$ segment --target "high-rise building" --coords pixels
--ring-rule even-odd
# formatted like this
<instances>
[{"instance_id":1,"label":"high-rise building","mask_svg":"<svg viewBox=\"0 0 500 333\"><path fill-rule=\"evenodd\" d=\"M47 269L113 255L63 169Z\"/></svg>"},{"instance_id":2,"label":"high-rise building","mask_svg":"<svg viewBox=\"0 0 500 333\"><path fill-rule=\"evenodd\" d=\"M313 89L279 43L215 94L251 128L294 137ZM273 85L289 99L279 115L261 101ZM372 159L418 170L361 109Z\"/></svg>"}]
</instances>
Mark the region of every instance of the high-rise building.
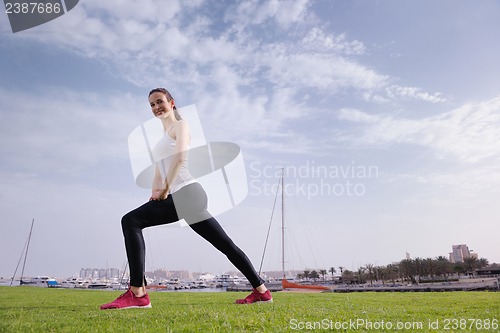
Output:
<instances>
[{"instance_id":1,"label":"high-rise building","mask_svg":"<svg viewBox=\"0 0 500 333\"><path fill-rule=\"evenodd\" d=\"M460 263L464 261L464 258L471 257L472 255L467 245L463 244L459 244L461 245L452 245L452 251L453 252L449 253L450 258L450 262L455 263Z\"/></svg>"},{"instance_id":2,"label":"high-rise building","mask_svg":"<svg viewBox=\"0 0 500 333\"><path fill-rule=\"evenodd\" d=\"M115 268L105 268L107 269L99 268L82 268L80 271L80 276L81 278L92 279L100 279L104 278L109 279L116 278L120 277L120 270Z\"/></svg>"}]
</instances>

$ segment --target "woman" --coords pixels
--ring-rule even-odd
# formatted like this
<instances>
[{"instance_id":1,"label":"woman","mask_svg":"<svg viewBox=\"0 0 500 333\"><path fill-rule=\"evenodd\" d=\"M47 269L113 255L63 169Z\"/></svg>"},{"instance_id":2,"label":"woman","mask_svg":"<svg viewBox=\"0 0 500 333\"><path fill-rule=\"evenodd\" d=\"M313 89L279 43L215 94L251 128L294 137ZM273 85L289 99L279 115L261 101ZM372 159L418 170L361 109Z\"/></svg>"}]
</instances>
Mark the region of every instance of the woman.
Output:
<instances>
[{"instance_id":1,"label":"woman","mask_svg":"<svg viewBox=\"0 0 500 333\"><path fill-rule=\"evenodd\" d=\"M155 148L154 153L165 157L156 167L151 196L148 202L136 209L126 214L122 219L122 227L130 272L130 286L128 290L114 301L99 307L103 309L146 308L152 307L146 290L145 273L145 246L142 230L147 227L172 223L184 218L193 230L226 255L233 265L243 273L253 287L253 292L244 299L237 300L236 304L247 304L259 302L272 302L271 294L247 257L233 242L227 235L216 220L207 210L207 196L200 184L190 175L187 165L187 154L190 138L189 128L187 122L181 118L175 106L175 101L167 90L163 88L155 88L149 94L149 101L153 115L161 121L164 129L164 136Z\"/></svg>"}]
</instances>

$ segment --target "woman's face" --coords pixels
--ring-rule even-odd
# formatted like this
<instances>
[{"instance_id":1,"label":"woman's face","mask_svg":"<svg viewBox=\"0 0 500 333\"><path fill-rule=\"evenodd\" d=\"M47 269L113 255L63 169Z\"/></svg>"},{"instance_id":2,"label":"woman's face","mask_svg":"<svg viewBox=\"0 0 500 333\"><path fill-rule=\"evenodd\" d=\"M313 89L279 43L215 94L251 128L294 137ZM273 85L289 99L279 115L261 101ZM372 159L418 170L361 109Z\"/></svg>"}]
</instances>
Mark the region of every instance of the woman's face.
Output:
<instances>
[{"instance_id":1,"label":"woman's face","mask_svg":"<svg viewBox=\"0 0 500 333\"><path fill-rule=\"evenodd\" d=\"M174 116L173 110L174 102L173 100L168 101L166 95L160 92L155 92L149 96L149 102L154 116L160 119L163 119Z\"/></svg>"}]
</instances>

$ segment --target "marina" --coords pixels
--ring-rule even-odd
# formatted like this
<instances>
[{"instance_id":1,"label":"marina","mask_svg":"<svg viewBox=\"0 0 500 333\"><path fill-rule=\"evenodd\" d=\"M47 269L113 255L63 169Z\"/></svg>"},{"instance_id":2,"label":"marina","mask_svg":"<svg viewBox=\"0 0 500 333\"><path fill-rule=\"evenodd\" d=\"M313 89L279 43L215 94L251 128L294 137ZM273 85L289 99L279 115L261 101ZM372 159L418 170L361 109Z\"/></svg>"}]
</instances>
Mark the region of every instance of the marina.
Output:
<instances>
[{"instance_id":1,"label":"marina","mask_svg":"<svg viewBox=\"0 0 500 333\"><path fill-rule=\"evenodd\" d=\"M84 289L115 290L126 290L128 287L128 278L121 280L116 278L110 279L87 279L79 277L72 277L64 279L51 278L47 276L38 276L34 277L16 278L12 279L0 278L0 286L27 286L47 288ZM239 286L242 290L246 288L246 281L240 277L224 274L211 280L194 280L166 279L147 279L147 289L151 291L193 291L216 292L223 292Z\"/></svg>"},{"instance_id":2,"label":"marina","mask_svg":"<svg viewBox=\"0 0 500 333\"><path fill-rule=\"evenodd\" d=\"M361 292L441 292L464 291L483 291L496 292L500 291L500 277L475 278L466 278L451 282L445 282L410 284L347 284L333 283L329 281L322 283L323 289L311 290L300 288L283 288L282 281L267 282L266 286L273 292L283 291L302 292L354 293ZM148 280L147 288L149 291L164 292L233 292L252 291L251 285L239 277L229 277L229 275L223 275L209 281L185 281L177 279L167 280ZM89 280L76 277L61 280L44 276L37 277L22 279L0 279L0 286L23 286L47 288L118 290L126 290L129 285L125 282L121 282L116 279L106 280L97 279Z\"/></svg>"}]
</instances>

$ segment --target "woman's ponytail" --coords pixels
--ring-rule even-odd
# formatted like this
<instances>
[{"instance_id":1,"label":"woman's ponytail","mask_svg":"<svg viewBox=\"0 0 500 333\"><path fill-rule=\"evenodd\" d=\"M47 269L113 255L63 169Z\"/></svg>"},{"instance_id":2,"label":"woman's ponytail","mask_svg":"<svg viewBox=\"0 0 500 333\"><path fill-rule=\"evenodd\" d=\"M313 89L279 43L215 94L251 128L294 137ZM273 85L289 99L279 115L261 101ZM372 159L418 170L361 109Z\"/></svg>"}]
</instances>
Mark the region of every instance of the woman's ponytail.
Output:
<instances>
[{"instance_id":1,"label":"woman's ponytail","mask_svg":"<svg viewBox=\"0 0 500 333\"><path fill-rule=\"evenodd\" d=\"M174 104L174 108L173 106L174 114L177 121L178 119L178 121L183 119L177 110L176 106Z\"/></svg>"}]
</instances>

